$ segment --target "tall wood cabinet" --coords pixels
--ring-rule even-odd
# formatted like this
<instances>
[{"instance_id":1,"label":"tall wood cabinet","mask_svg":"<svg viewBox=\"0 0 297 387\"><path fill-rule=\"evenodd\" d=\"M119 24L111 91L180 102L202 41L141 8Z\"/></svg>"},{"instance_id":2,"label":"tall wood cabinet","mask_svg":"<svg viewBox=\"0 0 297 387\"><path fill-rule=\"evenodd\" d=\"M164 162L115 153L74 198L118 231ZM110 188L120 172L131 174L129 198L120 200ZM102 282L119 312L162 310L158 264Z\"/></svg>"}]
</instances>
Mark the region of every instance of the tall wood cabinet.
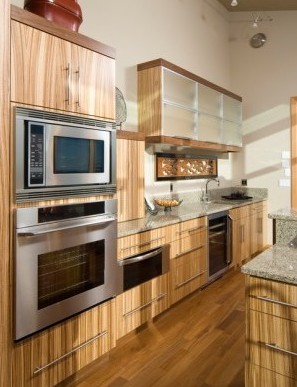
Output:
<instances>
[{"instance_id":1,"label":"tall wood cabinet","mask_svg":"<svg viewBox=\"0 0 297 387\"><path fill-rule=\"evenodd\" d=\"M247 306L246 343L246 386L251 387L265 386L278 387L292 387L297 385L297 290L295 285L288 284L270 280L247 276L246 281Z\"/></svg>"},{"instance_id":2,"label":"tall wood cabinet","mask_svg":"<svg viewBox=\"0 0 297 387\"><path fill-rule=\"evenodd\" d=\"M102 44L80 35L78 40L77 34L71 33L63 29L54 28L45 20L31 13L12 7L11 36L11 101L19 103L28 104L34 106L90 115L113 120L115 116L115 63L113 50Z\"/></svg>"},{"instance_id":3,"label":"tall wood cabinet","mask_svg":"<svg viewBox=\"0 0 297 387\"><path fill-rule=\"evenodd\" d=\"M145 213L144 198L144 167L145 137L143 133L122 131L120 129L117 133L117 188L118 210L118 222L121 222L136 219L144 217Z\"/></svg>"},{"instance_id":4,"label":"tall wood cabinet","mask_svg":"<svg viewBox=\"0 0 297 387\"><path fill-rule=\"evenodd\" d=\"M11 50L10 62L11 68L11 89L10 108L19 105L25 105L34 108L67 112L73 115L83 115L86 119L94 117L109 120L115 120L115 50L101 43L80 34L63 28L45 19L25 10L11 6L10 44ZM116 342L115 309L115 299L106 302L19 342L14 344L9 333L11 356L9 357L11 370L11 382L2 384L24 387L35 386L46 387L56 385L114 347ZM8 331L13 332L12 321L7 319ZM75 198L75 202L93 200L89 198ZM72 203L74 199L64 199L63 204ZM13 256L10 255L10 268L13 269ZM5 279L13 278L12 271ZM12 284L6 284L11 293ZM57 204L56 200L48 203L48 205ZM10 210L15 207L16 203L11 203ZM10 235L14 235L14 230L10 229ZM7 162L7 169L11 167ZM10 240L12 247L14 241Z\"/></svg>"}]
</instances>

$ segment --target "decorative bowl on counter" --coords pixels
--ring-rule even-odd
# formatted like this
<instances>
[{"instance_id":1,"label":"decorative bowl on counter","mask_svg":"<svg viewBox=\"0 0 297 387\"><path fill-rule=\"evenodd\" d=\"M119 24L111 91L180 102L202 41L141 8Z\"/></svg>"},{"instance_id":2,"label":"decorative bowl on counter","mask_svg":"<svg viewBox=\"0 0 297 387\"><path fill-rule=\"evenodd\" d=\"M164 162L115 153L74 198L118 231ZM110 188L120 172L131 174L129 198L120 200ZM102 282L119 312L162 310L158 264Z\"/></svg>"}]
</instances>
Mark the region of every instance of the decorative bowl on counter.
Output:
<instances>
[{"instance_id":1,"label":"decorative bowl on counter","mask_svg":"<svg viewBox=\"0 0 297 387\"><path fill-rule=\"evenodd\" d=\"M180 205L181 204L183 200L171 199L154 199L155 204L161 207L164 207L164 211L167 212L167 211L171 211L172 207L176 207Z\"/></svg>"}]
</instances>

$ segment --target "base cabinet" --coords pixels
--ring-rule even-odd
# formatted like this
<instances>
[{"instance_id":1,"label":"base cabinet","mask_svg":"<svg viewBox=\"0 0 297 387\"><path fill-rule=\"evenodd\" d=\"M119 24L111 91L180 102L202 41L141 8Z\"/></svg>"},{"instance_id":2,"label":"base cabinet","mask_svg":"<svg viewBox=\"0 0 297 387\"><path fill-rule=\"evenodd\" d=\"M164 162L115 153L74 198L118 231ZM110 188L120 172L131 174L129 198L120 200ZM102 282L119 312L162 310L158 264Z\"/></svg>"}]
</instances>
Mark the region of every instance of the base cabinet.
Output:
<instances>
[{"instance_id":1,"label":"base cabinet","mask_svg":"<svg viewBox=\"0 0 297 387\"><path fill-rule=\"evenodd\" d=\"M247 289L247 311L246 354L246 384L248 387L266 385L273 386L297 386L297 380L297 297L296 286L253 277L247 277L246 281ZM267 378L265 384L261 383ZM267 384L268 379L271 382Z\"/></svg>"},{"instance_id":2,"label":"base cabinet","mask_svg":"<svg viewBox=\"0 0 297 387\"><path fill-rule=\"evenodd\" d=\"M256 203L251 205L250 208L251 230L251 257L257 254L263 250L267 243L266 231L267 227L267 202Z\"/></svg>"},{"instance_id":3,"label":"base cabinet","mask_svg":"<svg viewBox=\"0 0 297 387\"><path fill-rule=\"evenodd\" d=\"M249 205L243 206L230 210L229 214L232 220L232 229L231 233L232 245L232 261L231 266L241 266L243 262L248 260L253 256L263 251L267 243L267 239L266 235L267 229L267 205L266 200L262 202L256 203Z\"/></svg>"},{"instance_id":4,"label":"base cabinet","mask_svg":"<svg viewBox=\"0 0 297 387\"><path fill-rule=\"evenodd\" d=\"M45 387L54 386L75 373L113 348L116 344L115 325L115 299L87 311L64 322L22 341L14 345L12 365L12 385L20 387Z\"/></svg>"},{"instance_id":5,"label":"base cabinet","mask_svg":"<svg viewBox=\"0 0 297 387\"><path fill-rule=\"evenodd\" d=\"M170 260L170 303L173 304L198 289L206 283L207 279L207 239L206 218L202 217L167 227L166 232L167 238L171 239Z\"/></svg>"},{"instance_id":6,"label":"base cabinet","mask_svg":"<svg viewBox=\"0 0 297 387\"><path fill-rule=\"evenodd\" d=\"M165 274L145 283L131 289L118 296L116 300L117 314L117 340L135 329L167 309L169 307L168 294L168 274Z\"/></svg>"}]
</instances>

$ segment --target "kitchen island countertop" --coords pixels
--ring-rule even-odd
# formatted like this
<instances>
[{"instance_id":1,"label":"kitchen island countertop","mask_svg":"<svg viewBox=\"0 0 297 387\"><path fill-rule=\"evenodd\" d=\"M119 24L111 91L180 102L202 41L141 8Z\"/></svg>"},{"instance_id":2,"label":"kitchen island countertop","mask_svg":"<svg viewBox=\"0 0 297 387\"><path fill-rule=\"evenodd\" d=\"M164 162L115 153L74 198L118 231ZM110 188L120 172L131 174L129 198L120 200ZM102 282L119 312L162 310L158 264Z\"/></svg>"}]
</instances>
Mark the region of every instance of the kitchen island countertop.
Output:
<instances>
[{"instance_id":1,"label":"kitchen island countertop","mask_svg":"<svg viewBox=\"0 0 297 387\"><path fill-rule=\"evenodd\" d=\"M297 285L297 249L288 246L280 245L275 245L270 248L266 250L244 265L242 266L241 271L245 274L253 276L292 284Z\"/></svg>"}]
</instances>

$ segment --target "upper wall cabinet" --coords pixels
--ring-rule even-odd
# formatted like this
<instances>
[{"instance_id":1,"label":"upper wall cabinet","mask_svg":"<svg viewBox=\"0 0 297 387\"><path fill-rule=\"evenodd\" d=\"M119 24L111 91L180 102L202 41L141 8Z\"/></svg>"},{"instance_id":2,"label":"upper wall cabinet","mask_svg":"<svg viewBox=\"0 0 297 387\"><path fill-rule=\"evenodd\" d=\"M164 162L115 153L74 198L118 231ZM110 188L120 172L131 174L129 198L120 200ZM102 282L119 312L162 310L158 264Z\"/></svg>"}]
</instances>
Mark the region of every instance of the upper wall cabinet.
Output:
<instances>
[{"instance_id":1,"label":"upper wall cabinet","mask_svg":"<svg viewBox=\"0 0 297 387\"><path fill-rule=\"evenodd\" d=\"M115 62L113 49L77 33L66 30L32 13L13 7L12 6L11 39L11 98L13 102L21 103L76 113L80 113L110 119L115 119Z\"/></svg>"},{"instance_id":2,"label":"upper wall cabinet","mask_svg":"<svg viewBox=\"0 0 297 387\"><path fill-rule=\"evenodd\" d=\"M138 93L139 115L139 129L148 136L167 136L203 143L226 144L225 151L231 151L242 145L241 120L242 122L241 108L242 98L195 75L162 59L152 61L138 65Z\"/></svg>"}]
</instances>

